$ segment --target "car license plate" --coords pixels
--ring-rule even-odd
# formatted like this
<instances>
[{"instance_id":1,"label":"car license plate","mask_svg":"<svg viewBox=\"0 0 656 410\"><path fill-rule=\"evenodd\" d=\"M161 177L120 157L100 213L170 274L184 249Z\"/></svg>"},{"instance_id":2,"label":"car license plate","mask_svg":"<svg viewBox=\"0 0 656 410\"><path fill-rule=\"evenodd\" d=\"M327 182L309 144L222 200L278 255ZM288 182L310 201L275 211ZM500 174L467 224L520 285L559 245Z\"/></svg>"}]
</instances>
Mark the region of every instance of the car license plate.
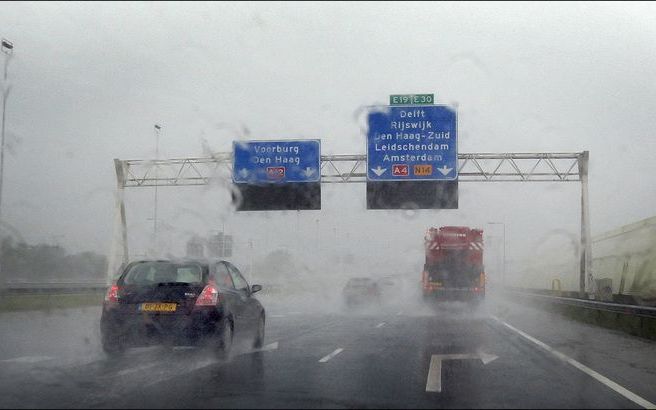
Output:
<instances>
[{"instance_id":1,"label":"car license plate","mask_svg":"<svg viewBox=\"0 0 656 410\"><path fill-rule=\"evenodd\" d=\"M177 303L143 303L140 308L141 311L148 312L175 312L177 308Z\"/></svg>"}]
</instances>

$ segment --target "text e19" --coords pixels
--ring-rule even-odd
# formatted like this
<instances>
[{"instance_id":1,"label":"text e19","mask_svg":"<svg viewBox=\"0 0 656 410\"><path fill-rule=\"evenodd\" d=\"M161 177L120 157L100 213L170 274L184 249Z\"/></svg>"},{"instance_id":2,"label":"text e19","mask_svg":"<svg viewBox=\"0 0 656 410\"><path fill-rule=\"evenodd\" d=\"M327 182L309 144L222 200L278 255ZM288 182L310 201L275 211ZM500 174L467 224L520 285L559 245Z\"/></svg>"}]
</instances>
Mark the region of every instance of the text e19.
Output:
<instances>
[{"instance_id":1,"label":"text e19","mask_svg":"<svg viewBox=\"0 0 656 410\"><path fill-rule=\"evenodd\" d=\"M412 105L433 104L435 100L433 94L410 94L408 95L390 95L390 105Z\"/></svg>"}]
</instances>

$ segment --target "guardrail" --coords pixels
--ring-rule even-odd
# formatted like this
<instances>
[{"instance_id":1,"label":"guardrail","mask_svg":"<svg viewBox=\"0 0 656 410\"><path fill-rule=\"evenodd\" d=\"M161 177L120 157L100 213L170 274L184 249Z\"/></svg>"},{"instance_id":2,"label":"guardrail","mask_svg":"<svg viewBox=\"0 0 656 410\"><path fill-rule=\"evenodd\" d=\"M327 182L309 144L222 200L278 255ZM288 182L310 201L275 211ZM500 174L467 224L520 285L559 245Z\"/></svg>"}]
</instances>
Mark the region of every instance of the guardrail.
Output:
<instances>
[{"instance_id":1,"label":"guardrail","mask_svg":"<svg viewBox=\"0 0 656 410\"><path fill-rule=\"evenodd\" d=\"M523 291L511 290L506 290L506 294L512 296L514 300L529 303L548 310L557 312L571 319L615 330L619 330L635 336L656 340L656 308L645 306L606 302L540 294Z\"/></svg>"},{"instance_id":2,"label":"guardrail","mask_svg":"<svg viewBox=\"0 0 656 410\"><path fill-rule=\"evenodd\" d=\"M656 318L656 307L650 307L642 306L596 301L565 297L561 297L518 291L509 291L506 292L522 296L527 296L536 299L541 299L548 302L579 307L589 309L624 314L634 316L652 318Z\"/></svg>"}]
</instances>

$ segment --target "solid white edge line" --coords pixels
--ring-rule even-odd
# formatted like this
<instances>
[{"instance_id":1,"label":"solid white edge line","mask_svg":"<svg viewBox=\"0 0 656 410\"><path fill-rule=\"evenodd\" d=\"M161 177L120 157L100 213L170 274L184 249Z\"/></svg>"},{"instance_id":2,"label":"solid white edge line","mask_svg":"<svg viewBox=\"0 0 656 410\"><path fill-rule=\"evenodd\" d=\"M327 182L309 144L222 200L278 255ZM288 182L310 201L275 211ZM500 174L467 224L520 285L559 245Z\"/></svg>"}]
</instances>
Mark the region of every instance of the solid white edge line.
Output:
<instances>
[{"instance_id":1,"label":"solid white edge line","mask_svg":"<svg viewBox=\"0 0 656 410\"><path fill-rule=\"evenodd\" d=\"M609 379L579 362L560 352L520 330L503 321L495 316L491 316L491 318L543 349L552 354L561 360L569 364L587 374L614 391L631 401L646 409L656 409L656 404L650 402Z\"/></svg>"},{"instance_id":2,"label":"solid white edge line","mask_svg":"<svg viewBox=\"0 0 656 410\"><path fill-rule=\"evenodd\" d=\"M338 348L340 349L336 349L335 351L319 360L320 363L324 363L330 360L342 352L343 352L344 349L342 348Z\"/></svg>"}]
</instances>

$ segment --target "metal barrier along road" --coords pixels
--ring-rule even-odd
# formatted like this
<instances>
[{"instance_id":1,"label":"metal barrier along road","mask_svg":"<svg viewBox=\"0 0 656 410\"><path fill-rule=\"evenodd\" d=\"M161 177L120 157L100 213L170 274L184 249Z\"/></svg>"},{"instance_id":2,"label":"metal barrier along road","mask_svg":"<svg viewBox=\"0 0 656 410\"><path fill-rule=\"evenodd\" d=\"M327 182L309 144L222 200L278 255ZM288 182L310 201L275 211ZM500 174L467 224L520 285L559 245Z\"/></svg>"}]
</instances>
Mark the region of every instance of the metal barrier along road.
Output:
<instances>
[{"instance_id":1,"label":"metal barrier along road","mask_svg":"<svg viewBox=\"0 0 656 410\"><path fill-rule=\"evenodd\" d=\"M656 318L656 307L652 307L632 305L604 302L563 297L552 296L533 293L514 291L508 291L508 293L543 301L549 303L578 307L592 310L610 312L639 317Z\"/></svg>"},{"instance_id":2,"label":"metal barrier along road","mask_svg":"<svg viewBox=\"0 0 656 410\"><path fill-rule=\"evenodd\" d=\"M65 282L47 283L11 282L6 284L4 291L7 294L19 295L22 294L69 294L92 293L97 293L104 292L107 288L107 283L89 282Z\"/></svg>"}]
</instances>

